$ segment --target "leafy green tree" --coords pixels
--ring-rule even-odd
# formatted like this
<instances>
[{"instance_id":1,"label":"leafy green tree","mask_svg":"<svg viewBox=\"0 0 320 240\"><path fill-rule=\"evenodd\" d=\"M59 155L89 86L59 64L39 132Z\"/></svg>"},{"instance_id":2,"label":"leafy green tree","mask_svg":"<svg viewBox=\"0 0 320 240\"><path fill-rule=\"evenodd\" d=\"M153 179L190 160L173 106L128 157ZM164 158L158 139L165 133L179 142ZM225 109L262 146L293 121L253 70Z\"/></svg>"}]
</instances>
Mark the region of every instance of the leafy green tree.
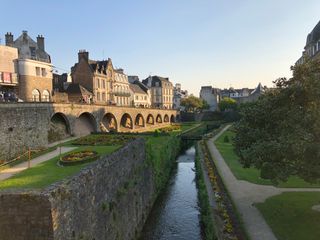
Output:
<instances>
[{"instance_id":1,"label":"leafy green tree","mask_svg":"<svg viewBox=\"0 0 320 240\"><path fill-rule=\"evenodd\" d=\"M202 109L203 105L203 103L202 99L199 98L194 96L190 96L181 100L181 106L184 106L186 110L186 111L190 112L194 112L199 110Z\"/></svg>"},{"instance_id":2,"label":"leafy green tree","mask_svg":"<svg viewBox=\"0 0 320 240\"><path fill-rule=\"evenodd\" d=\"M304 64L292 67L293 77L290 79L281 78L275 81L276 89L265 94L257 102L244 104L240 108L241 119L235 126L236 134L234 144L236 153L240 156L240 160L244 167L249 167L253 166L262 170L262 177L267 177L276 182L287 180L289 176L296 175L310 182L319 182L320 178L320 61L306 59Z\"/></svg>"},{"instance_id":3,"label":"leafy green tree","mask_svg":"<svg viewBox=\"0 0 320 240\"><path fill-rule=\"evenodd\" d=\"M224 97L219 103L219 107L220 111L225 112L223 111L230 110L235 110L237 107L237 102L233 99L228 97Z\"/></svg>"},{"instance_id":4,"label":"leafy green tree","mask_svg":"<svg viewBox=\"0 0 320 240\"><path fill-rule=\"evenodd\" d=\"M210 107L206 100L202 99L204 100L202 100L203 104L201 109L206 110L210 108Z\"/></svg>"}]
</instances>

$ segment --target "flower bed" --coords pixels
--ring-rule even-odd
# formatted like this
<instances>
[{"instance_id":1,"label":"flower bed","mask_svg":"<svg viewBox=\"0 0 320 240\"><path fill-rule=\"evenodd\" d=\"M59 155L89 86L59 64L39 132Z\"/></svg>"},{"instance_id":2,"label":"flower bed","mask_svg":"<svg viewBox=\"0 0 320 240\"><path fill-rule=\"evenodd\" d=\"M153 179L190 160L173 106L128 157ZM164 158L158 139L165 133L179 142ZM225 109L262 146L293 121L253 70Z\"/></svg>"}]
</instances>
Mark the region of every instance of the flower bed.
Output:
<instances>
[{"instance_id":1,"label":"flower bed","mask_svg":"<svg viewBox=\"0 0 320 240\"><path fill-rule=\"evenodd\" d=\"M98 153L94 151L86 150L84 151L76 152L68 154L63 157L59 160L59 163L66 166L71 165L81 164L82 163L92 161L98 158Z\"/></svg>"},{"instance_id":2,"label":"flower bed","mask_svg":"<svg viewBox=\"0 0 320 240\"><path fill-rule=\"evenodd\" d=\"M166 132L164 133L168 132L177 131L181 130L181 126L178 124L174 124L176 125L173 125L166 127L158 129L161 131L159 132Z\"/></svg>"},{"instance_id":3,"label":"flower bed","mask_svg":"<svg viewBox=\"0 0 320 240\"><path fill-rule=\"evenodd\" d=\"M136 138L135 136L123 135L111 135L101 134L99 135L91 135L79 138L72 143L74 145L92 145L90 146L98 145L96 146L104 145L108 145L112 146L117 145L123 145L127 142Z\"/></svg>"}]
</instances>

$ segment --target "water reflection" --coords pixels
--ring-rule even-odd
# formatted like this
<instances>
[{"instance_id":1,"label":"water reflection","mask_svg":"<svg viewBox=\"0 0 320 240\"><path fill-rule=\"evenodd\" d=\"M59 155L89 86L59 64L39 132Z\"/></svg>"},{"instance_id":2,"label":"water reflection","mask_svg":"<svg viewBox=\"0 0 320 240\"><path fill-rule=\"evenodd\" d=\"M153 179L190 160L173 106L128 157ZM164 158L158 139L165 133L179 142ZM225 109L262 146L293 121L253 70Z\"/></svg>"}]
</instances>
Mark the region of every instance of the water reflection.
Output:
<instances>
[{"instance_id":1,"label":"water reflection","mask_svg":"<svg viewBox=\"0 0 320 240\"><path fill-rule=\"evenodd\" d=\"M167 188L161 196L157 200L144 228L142 235L141 240L168 240L172 239L177 240L183 239L192 240L197 240L201 239L201 235L199 223L199 214L200 214L197 203L197 192L194 180L195 178L195 174L193 170L194 166L195 151L194 147L189 149L182 155L178 159L178 165L176 170L170 180Z\"/></svg>"}]
</instances>

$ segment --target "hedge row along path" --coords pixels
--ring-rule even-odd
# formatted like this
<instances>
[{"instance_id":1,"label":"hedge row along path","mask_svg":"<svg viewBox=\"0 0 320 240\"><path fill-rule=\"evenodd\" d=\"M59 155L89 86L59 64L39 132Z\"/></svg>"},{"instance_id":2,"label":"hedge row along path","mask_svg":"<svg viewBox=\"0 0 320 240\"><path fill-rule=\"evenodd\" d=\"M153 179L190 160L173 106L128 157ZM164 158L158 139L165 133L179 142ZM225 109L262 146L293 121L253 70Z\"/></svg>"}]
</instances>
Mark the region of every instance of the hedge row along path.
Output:
<instances>
[{"instance_id":1,"label":"hedge row along path","mask_svg":"<svg viewBox=\"0 0 320 240\"><path fill-rule=\"evenodd\" d=\"M236 179L213 142L232 125L228 125L218 134L214 137L208 140L207 144L209 151L213 158L215 164L222 179L243 221L244 225L251 240L277 240L271 229L264 219L262 215L254 205L254 203L263 203L267 198L286 192L320 192L320 188L279 188L272 186L261 185L250 183L246 181Z\"/></svg>"},{"instance_id":2,"label":"hedge row along path","mask_svg":"<svg viewBox=\"0 0 320 240\"><path fill-rule=\"evenodd\" d=\"M28 168L28 161L25 161L25 162L18 164L10 168L4 170L0 172L0 181L1 181L5 180L22 171ZM60 152L59 146L57 149L53 151L40 156L35 158L30 161L30 167L34 166L38 164L49 160L55 157L59 156ZM71 151L77 148L78 147L61 147L61 154L63 154Z\"/></svg>"}]
</instances>

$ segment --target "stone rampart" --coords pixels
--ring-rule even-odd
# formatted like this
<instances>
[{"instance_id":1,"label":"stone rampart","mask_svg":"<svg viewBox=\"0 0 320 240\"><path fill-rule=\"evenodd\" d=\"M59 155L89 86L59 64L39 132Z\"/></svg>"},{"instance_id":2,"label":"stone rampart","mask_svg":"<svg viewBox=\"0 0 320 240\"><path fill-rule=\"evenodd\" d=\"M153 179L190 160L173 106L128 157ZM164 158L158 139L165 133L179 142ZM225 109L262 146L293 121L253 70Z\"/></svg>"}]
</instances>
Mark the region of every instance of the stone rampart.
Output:
<instances>
[{"instance_id":1,"label":"stone rampart","mask_svg":"<svg viewBox=\"0 0 320 240\"><path fill-rule=\"evenodd\" d=\"M152 169L146 162L145 143L144 139L137 139L109 156L103 157L82 170L76 175L62 182L56 183L41 191L22 191L13 193L6 191L0 192L0 240L20 240L47 239L52 240L99 239L135 239L141 230L155 199L155 182Z\"/></svg>"}]
</instances>

